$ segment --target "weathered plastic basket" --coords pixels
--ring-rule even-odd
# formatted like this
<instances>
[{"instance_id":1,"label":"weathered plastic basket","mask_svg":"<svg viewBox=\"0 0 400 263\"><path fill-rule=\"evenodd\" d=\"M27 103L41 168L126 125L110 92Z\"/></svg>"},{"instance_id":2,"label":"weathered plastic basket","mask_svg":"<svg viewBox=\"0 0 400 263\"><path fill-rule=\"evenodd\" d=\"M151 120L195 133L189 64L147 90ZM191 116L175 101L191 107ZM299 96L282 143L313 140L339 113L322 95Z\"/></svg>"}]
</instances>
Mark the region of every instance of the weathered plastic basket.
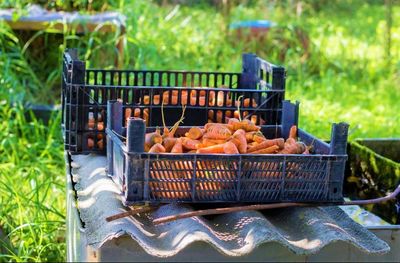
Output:
<instances>
[{"instance_id":1,"label":"weathered plastic basket","mask_svg":"<svg viewBox=\"0 0 400 263\"><path fill-rule=\"evenodd\" d=\"M122 127L123 109L123 103L116 101L110 101L108 105L107 151L108 165L108 172L121 187L124 194L124 204L147 202L151 203L178 202L203 203L218 202L322 202L339 203L343 201L342 191L345 163L347 158L346 151L348 125L344 123L334 124L332 128L331 143L328 144L299 129L298 134L300 140L307 144L314 146L315 153L311 155L266 155L244 154L233 155L213 154L156 154L144 152L144 138L146 132L154 131L154 128L146 128L143 120L135 118L129 118L127 128ZM293 104L284 100L282 114L282 123L278 125L262 125L262 131L267 138L288 137L290 127L298 122L298 104ZM185 133L189 128L182 127L177 131L177 135ZM201 126L201 118L197 124Z\"/></svg>"},{"instance_id":2,"label":"weathered plastic basket","mask_svg":"<svg viewBox=\"0 0 400 263\"><path fill-rule=\"evenodd\" d=\"M353 199L365 199L382 197L394 189L400 182L400 138L374 139L359 139L349 142L348 147L349 159L346 181L345 194ZM398 199L396 204L396 200L392 200L378 205L372 204L366 207L368 210L381 215L383 219L393 224L400 224L400 199Z\"/></svg>"},{"instance_id":3,"label":"weathered plastic basket","mask_svg":"<svg viewBox=\"0 0 400 263\"><path fill-rule=\"evenodd\" d=\"M78 59L76 50L68 50L64 53L62 85L62 123L65 147L71 154L84 153L96 153L105 154L106 147L99 146L105 136L105 130L107 114L107 101L121 99L126 107L139 109L142 117L144 108L151 108L149 115L150 125L154 126L161 125L161 104L152 100L147 103L143 103L143 97L149 94L151 98L163 91L162 87L177 87L177 91L187 87L203 87L214 88L214 93L221 90L243 90L233 94L242 95L246 98L254 98L260 106L261 101L268 100L259 111L258 115L274 124L280 122L281 110L281 103L284 98L285 78L285 71L283 67L277 66L259 58L253 54L243 54L243 71L239 73L211 72L136 70L112 70L86 69L84 62ZM199 117L203 118L209 110L218 110L225 117L226 112L236 110L235 104L226 104L228 97L224 96L223 104L203 104L198 100L193 103L188 102L186 106L186 114L192 118L186 118L186 125L192 125ZM167 125L176 122L179 117L180 113L176 106L181 104L181 95L176 105L165 105L164 110L167 117ZM251 97L259 94L253 90L269 90L265 97ZM90 117L94 119L92 126L88 125ZM255 109L251 106L244 110L250 111ZM90 139L93 144L88 144ZM226 96L226 91L222 91Z\"/></svg>"}]
</instances>

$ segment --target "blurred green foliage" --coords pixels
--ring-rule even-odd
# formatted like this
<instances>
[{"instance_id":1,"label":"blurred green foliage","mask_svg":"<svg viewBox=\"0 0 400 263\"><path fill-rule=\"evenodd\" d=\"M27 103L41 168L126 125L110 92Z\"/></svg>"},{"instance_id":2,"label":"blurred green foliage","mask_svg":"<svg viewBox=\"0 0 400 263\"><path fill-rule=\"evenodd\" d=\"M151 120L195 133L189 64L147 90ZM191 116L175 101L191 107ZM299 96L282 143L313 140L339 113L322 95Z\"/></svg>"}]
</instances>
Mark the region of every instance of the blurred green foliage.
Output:
<instances>
[{"instance_id":1,"label":"blurred green foliage","mask_svg":"<svg viewBox=\"0 0 400 263\"><path fill-rule=\"evenodd\" d=\"M82 13L92 13L96 11L118 11L126 16L126 41L123 67L133 69L165 69L235 71L241 71L241 53L252 52L274 63L284 65L287 69L287 99L300 101L300 127L323 139L329 139L331 123L345 121L350 123L350 138L363 137L400 137L400 1L393 1L390 53L388 52L387 9L384 1L341 0L233 1L145 0L85 1L5 0L0 3L1 8L15 7L19 16L29 4L38 4L52 10L78 11ZM46 31L34 32L12 31L5 22L0 22L0 124L1 179L0 190L0 203L4 204L0 210L0 225L9 235L10 242L7 246L7 253L0 252L0 260L30 261L65 260L65 245L62 239L65 213L64 207L62 143L58 124L59 116L54 114L50 127L35 120L26 120L21 104L27 101L58 104L60 95L61 52L68 47L78 47L82 59L88 60L88 67L113 68L118 54L115 44L120 40L117 33L107 34L97 31L78 36L74 30L67 30L62 34L54 34ZM229 29L229 22L258 19L273 20L276 24L264 39L257 41L239 39L235 31ZM12 109L11 104L21 105Z\"/></svg>"}]
</instances>

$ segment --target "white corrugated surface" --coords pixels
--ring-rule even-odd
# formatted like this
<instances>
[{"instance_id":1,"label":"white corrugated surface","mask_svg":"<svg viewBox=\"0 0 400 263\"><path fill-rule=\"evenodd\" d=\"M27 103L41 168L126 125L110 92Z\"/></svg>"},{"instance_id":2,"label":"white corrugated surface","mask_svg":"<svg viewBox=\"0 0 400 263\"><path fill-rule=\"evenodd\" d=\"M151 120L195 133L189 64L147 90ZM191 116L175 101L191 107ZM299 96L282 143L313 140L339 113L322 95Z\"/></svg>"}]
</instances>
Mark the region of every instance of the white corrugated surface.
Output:
<instances>
[{"instance_id":1,"label":"white corrugated surface","mask_svg":"<svg viewBox=\"0 0 400 263\"><path fill-rule=\"evenodd\" d=\"M325 246L332 242L341 241L347 242L368 253L384 253L390 250L388 245L363 227L352 220L338 207L312 208L292 208L273 210L263 213L255 211L240 212L216 216L208 219L201 217L185 219L158 226L152 224L151 219L192 209L187 205L164 205L153 213L121 219L111 222L106 222L104 218L126 210L119 198L119 189L105 173L106 158L102 156L88 155L72 156L73 161L71 165L73 177L78 196L78 206L81 218L85 226L85 234L90 245L97 249L108 240L128 233L150 255L161 257L173 256L190 244L197 241L206 242L222 253L231 256L241 256L249 253L262 243L271 242L278 242L295 253L306 255L315 253Z\"/></svg>"}]
</instances>

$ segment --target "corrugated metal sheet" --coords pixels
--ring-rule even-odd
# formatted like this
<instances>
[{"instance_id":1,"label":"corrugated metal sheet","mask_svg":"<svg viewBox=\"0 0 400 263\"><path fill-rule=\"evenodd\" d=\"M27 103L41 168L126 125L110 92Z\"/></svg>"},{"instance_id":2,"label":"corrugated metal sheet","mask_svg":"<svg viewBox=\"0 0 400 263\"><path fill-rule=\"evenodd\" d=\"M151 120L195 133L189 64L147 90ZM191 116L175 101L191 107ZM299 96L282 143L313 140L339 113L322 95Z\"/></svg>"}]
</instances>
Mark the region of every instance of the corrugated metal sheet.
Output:
<instances>
[{"instance_id":1,"label":"corrugated metal sheet","mask_svg":"<svg viewBox=\"0 0 400 263\"><path fill-rule=\"evenodd\" d=\"M95 248L99 248L108 240L128 234L150 255L161 257L169 257L175 255L189 245L196 241L205 242L209 244L221 253L231 256L240 256L248 254L261 244L268 242L278 242L296 254L306 255L315 253L332 242L341 241L347 242L368 253L386 253L390 249L388 245L366 229L352 220L339 207L295 208L273 210L263 213L256 211L239 212L205 218L198 217L181 220L158 226L154 226L151 222L153 218L191 210L190 205L164 205L155 212L121 219L111 222L106 222L105 218L126 210L122 205L118 188L105 174L106 158L102 156L88 155L78 155L72 157L72 173L78 198L78 205L88 243Z\"/></svg>"}]
</instances>

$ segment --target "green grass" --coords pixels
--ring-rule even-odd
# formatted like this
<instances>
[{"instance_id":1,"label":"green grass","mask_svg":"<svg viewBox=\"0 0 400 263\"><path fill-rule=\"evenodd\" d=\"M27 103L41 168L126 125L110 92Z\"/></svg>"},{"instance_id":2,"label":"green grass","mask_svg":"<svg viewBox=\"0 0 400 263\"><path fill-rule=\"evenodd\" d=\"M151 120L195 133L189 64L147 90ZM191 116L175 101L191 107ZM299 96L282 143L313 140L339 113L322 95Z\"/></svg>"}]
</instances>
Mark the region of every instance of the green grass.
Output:
<instances>
[{"instance_id":1,"label":"green grass","mask_svg":"<svg viewBox=\"0 0 400 263\"><path fill-rule=\"evenodd\" d=\"M0 108L0 168L0 201L1 205L0 214L0 226L4 232L8 234L7 238L9 242L0 241L1 250L0 261L55 261L65 259L65 186L63 172L64 163L59 128L60 114L53 116L47 127L33 118L28 121L21 107L10 108L3 102Z\"/></svg>"},{"instance_id":2,"label":"green grass","mask_svg":"<svg viewBox=\"0 0 400 263\"><path fill-rule=\"evenodd\" d=\"M300 17L296 16L296 7L291 5L289 1L249 1L251 5L240 4L232 8L229 16L224 16L222 11L208 4L172 5L161 6L155 2L142 0L100 1L91 9L98 10L106 9L118 10L127 16L127 42L124 60L124 68L159 69L177 69L235 71L241 71L241 53L253 52L266 59L285 66L288 70L286 98L300 101L300 126L310 132L323 139L329 139L331 123L345 121L350 123L350 138L363 137L400 137L400 5L393 6L393 16L391 61L387 60L384 1L322 1L303 1L303 12ZM8 236L9 242L0 245L0 261L38 261L65 260L65 198L64 163L59 121L61 116L54 115L49 126L33 120L27 120L24 116L21 104L26 101L54 103L59 101L59 81L62 51L67 47L79 47L82 59L89 60L88 67L111 68L117 53L114 46L118 39L116 35L106 36L98 32L76 37L73 31L57 36L44 32L23 36L16 34L0 22L0 175L0 227ZM278 23L270 32L268 38L261 43L237 41L233 32L227 30L229 21L236 21L242 19L269 19ZM64 5L57 1L49 1L45 6L58 8L73 9L75 5ZM16 6L20 8L30 1L21 0L14 4L9 1L3 2L0 6ZM88 8L86 1L74 1L76 8ZM18 107L10 107L13 102Z\"/></svg>"}]
</instances>

